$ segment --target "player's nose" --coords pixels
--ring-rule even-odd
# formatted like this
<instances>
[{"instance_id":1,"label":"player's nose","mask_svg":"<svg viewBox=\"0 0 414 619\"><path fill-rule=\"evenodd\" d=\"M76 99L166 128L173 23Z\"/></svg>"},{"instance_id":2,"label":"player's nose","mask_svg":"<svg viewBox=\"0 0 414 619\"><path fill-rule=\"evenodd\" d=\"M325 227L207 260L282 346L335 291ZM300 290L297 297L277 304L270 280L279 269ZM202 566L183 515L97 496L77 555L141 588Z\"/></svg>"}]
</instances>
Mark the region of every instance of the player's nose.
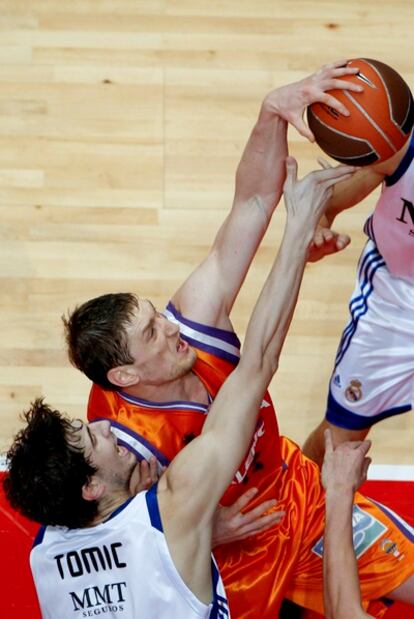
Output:
<instances>
[{"instance_id":1,"label":"player's nose","mask_svg":"<svg viewBox=\"0 0 414 619\"><path fill-rule=\"evenodd\" d=\"M101 420L94 423L95 428L99 429L100 432L105 438L109 436L111 432L111 425L109 420Z\"/></svg>"},{"instance_id":2,"label":"player's nose","mask_svg":"<svg viewBox=\"0 0 414 619\"><path fill-rule=\"evenodd\" d=\"M176 335L179 331L179 325L167 319L166 320L166 330L169 335Z\"/></svg>"}]
</instances>

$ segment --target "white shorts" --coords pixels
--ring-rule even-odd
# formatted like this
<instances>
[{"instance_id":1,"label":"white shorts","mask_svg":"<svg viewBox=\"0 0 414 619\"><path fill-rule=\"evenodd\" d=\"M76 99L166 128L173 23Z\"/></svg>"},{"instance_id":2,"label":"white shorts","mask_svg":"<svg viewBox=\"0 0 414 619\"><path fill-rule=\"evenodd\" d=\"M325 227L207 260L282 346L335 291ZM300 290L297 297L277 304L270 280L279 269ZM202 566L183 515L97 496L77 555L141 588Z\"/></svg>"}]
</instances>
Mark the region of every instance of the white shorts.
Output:
<instances>
[{"instance_id":1,"label":"white shorts","mask_svg":"<svg viewBox=\"0 0 414 619\"><path fill-rule=\"evenodd\" d=\"M412 410L414 400L414 284L390 274L374 243L370 240L366 245L359 261L356 285L349 306L351 318L342 335L337 354L329 391L326 418L331 424L353 430L368 428L382 419Z\"/></svg>"}]
</instances>

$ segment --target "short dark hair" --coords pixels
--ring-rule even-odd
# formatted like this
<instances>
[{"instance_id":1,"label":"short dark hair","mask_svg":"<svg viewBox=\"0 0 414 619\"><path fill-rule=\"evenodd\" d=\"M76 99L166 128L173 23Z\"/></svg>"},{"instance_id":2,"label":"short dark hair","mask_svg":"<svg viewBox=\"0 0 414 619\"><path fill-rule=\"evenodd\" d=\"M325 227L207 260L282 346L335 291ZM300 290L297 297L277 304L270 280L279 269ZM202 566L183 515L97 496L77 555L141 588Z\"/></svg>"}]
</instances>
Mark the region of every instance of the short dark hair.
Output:
<instances>
[{"instance_id":1,"label":"short dark hair","mask_svg":"<svg viewBox=\"0 0 414 619\"><path fill-rule=\"evenodd\" d=\"M57 525L77 528L90 525L98 511L98 501L88 501L82 498L82 488L97 470L86 459L82 450L69 443L69 438L74 431L69 419L58 411L52 409L39 398L34 401L24 415L27 424L16 436L12 445L7 454L8 470L3 483L6 496L12 507L27 517L44 525Z\"/></svg>"},{"instance_id":2,"label":"short dark hair","mask_svg":"<svg viewBox=\"0 0 414 619\"><path fill-rule=\"evenodd\" d=\"M108 380L107 375L109 370L121 365L133 364L134 360L129 351L126 330L126 326L131 320L138 305L137 296L131 293L116 293L103 295L88 301L75 309L68 317L62 317L64 325L69 358L72 364L79 369L91 380L105 389L119 390L119 388Z\"/></svg>"}]
</instances>

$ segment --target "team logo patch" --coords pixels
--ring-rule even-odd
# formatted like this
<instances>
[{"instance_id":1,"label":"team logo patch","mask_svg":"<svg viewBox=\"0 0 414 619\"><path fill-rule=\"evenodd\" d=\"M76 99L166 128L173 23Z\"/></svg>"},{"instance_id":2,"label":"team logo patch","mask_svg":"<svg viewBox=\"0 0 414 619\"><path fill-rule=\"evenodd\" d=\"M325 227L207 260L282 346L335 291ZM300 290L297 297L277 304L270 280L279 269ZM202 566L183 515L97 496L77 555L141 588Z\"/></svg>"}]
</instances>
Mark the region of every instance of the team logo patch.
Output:
<instances>
[{"instance_id":1,"label":"team logo patch","mask_svg":"<svg viewBox=\"0 0 414 619\"><path fill-rule=\"evenodd\" d=\"M402 555L398 548L398 547L397 543L388 538L386 538L382 541L381 545L381 549L388 555L392 555L400 560L404 558L404 555Z\"/></svg>"},{"instance_id":2,"label":"team logo patch","mask_svg":"<svg viewBox=\"0 0 414 619\"><path fill-rule=\"evenodd\" d=\"M362 383L358 380L354 379L350 381L350 382L345 391L345 395L346 399L350 402L356 402L361 399L363 395L362 388Z\"/></svg>"},{"instance_id":3,"label":"team logo patch","mask_svg":"<svg viewBox=\"0 0 414 619\"><path fill-rule=\"evenodd\" d=\"M370 513L363 510L355 504L353 510L352 522L353 530L353 542L355 553L358 560L387 530L387 527ZM323 556L323 537L321 537L311 550L322 559Z\"/></svg>"}]
</instances>

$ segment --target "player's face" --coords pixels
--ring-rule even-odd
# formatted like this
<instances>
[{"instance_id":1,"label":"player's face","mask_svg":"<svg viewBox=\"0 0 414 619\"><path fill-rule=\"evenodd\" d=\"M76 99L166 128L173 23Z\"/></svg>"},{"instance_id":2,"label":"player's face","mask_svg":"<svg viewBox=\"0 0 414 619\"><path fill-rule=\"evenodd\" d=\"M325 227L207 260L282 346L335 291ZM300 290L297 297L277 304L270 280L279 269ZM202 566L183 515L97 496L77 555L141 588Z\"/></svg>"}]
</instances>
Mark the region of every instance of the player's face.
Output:
<instances>
[{"instance_id":1,"label":"player's face","mask_svg":"<svg viewBox=\"0 0 414 619\"><path fill-rule=\"evenodd\" d=\"M195 351L185 341L181 339L178 325L168 320L164 315L157 311L151 302L145 299L139 299L139 304L134 317L127 327L128 346L131 354L135 360L134 364L136 368L141 382L146 385L161 385L176 380L191 371L196 359Z\"/></svg>"},{"instance_id":2,"label":"player's face","mask_svg":"<svg viewBox=\"0 0 414 619\"><path fill-rule=\"evenodd\" d=\"M135 455L125 447L119 444L115 435L111 430L110 422L106 420L98 421L90 424L86 424L80 420L75 420L72 424L74 431L72 438L74 445L83 450L85 456L88 460L97 470L97 475L113 489L119 488L124 490L128 489L131 476L137 462Z\"/></svg>"}]
</instances>

